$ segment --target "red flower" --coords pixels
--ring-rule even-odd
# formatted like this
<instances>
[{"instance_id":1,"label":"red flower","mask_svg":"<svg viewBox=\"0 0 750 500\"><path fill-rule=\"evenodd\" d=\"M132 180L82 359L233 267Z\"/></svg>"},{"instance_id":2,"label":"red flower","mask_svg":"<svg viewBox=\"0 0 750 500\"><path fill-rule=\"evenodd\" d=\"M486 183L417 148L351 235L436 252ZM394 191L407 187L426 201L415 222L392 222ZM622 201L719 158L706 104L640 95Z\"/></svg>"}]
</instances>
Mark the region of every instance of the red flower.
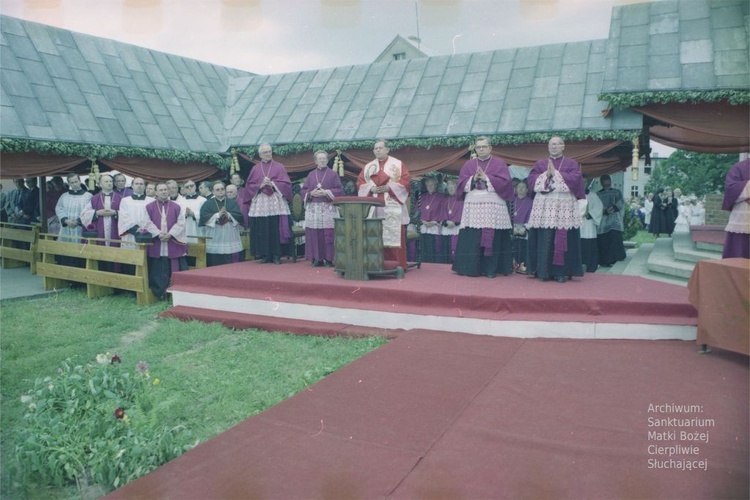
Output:
<instances>
[{"instance_id":1,"label":"red flower","mask_svg":"<svg viewBox=\"0 0 750 500\"><path fill-rule=\"evenodd\" d=\"M119 356L115 354L111 359L111 364L120 363L121 363L121 360Z\"/></svg>"},{"instance_id":2,"label":"red flower","mask_svg":"<svg viewBox=\"0 0 750 500\"><path fill-rule=\"evenodd\" d=\"M119 407L115 410L114 415L114 417L117 419L123 419L125 416L125 412L123 408Z\"/></svg>"}]
</instances>

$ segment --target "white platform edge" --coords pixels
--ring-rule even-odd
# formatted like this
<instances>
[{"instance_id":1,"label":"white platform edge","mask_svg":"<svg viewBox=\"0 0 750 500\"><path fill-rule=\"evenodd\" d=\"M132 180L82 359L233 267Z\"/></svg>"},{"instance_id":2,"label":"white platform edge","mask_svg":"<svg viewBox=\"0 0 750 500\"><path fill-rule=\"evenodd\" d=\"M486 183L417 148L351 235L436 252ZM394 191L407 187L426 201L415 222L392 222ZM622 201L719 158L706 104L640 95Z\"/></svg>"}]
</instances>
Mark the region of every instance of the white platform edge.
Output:
<instances>
[{"instance_id":1,"label":"white platform edge","mask_svg":"<svg viewBox=\"0 0 750 500\"><path fill-rule=\"evenodd\" d=\"M610 323L524 321L493 320L461 317L451 317L364 310L348 308L277 302L271 297L264 300L229 297L171 290L173 305L217 311L264 316L279 319L289 319L313 321L327 323L338 323L373 328L374 333L379 329L420 329L517 338L621 339L660 340L674 340L695 341L698 327L686 325L669 325L634 323L630 324Z\"/></svg>"}]
</instances>

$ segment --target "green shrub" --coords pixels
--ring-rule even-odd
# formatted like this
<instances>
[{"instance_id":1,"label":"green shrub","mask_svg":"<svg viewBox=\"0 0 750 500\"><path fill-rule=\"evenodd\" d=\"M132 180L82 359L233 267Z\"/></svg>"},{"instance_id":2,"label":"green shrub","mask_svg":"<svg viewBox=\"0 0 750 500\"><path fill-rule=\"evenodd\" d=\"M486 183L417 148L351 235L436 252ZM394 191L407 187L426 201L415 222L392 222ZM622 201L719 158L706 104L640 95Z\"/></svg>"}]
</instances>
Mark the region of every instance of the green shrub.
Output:
<instances>
[{"instance_id":1,"label":"green shrub","mask_svg":"<svg viewBox=\"0 0 750 500\"><path fill-rule=\"evenodd\" d=\"M95 363L76 365L68 358L54 376L35 379L34 388L20 398L27 408L24 418L25 426L18 431L15 450L19 475L23 480L49 486L62 486L80 481L91 481L109 490L113 489L151 471L194 446L191 433L181 426L171 428L160 425L152 413L154 386L160 383L158 378L151 379L146 361L139 362L133 371L126 369L117 355L111 356L107 353L98 355Z\"/></svg>"}]
</instances>

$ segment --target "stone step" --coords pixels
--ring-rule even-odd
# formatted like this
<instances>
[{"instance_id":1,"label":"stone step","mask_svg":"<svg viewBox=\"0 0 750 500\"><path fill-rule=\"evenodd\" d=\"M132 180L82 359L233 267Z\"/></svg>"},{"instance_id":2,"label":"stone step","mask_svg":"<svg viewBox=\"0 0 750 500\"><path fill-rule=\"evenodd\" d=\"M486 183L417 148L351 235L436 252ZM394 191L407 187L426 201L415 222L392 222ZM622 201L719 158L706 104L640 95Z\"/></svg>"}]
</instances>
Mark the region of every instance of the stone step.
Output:
<instances>
[{"instance_id":1,"label":"stone step","mask_svg":"<svg viewBox=\"0 0 750 500\"><path fill-rule=\"evenodd\" d=\"M659 273L650 272L648 264L648 260L655 244L651 243L643 243L635 254L629 260L628 264L622 273L623 275L638 276L648 279L667 283L680 286L686 286L687 280L683 278Z\"/></svg>"},{"instance_id":2,"label":"stone step","mask_svg":"<svg viewBox=\"0 0 750 500\"><path fill-rule=\"evenodd\" d=\"M652 250L648 258L648 268L650 272L662 274L687 280L689 279L695 266L695 262L691 262L679 261L674 259L673 244L672 238L658 238L655 242Z\"/></svg>"},{"instance_id":3,"label":"stone step","mask_svg":"<svg viewBox=\"0 0 750 500\"><path fill-rule=\"evenodd\" d=\"M716 244L712 243L702 242L695 242L695 245L698 250L700 250L718 253L720 258L723 251L723 245Z\"/></svg>"},{"instance_id":4,"label":"stone step","mask_svg":"<svg viewBox=\"0 0 750 500\"><path fill-rule=\"evenodd\" d=\"M697 249L692 241L690 233L673 233L672 240L673 251L675 260L690 263L695 263L701 260L713 260L721 258L721 253Z\"/></svg>"}]
</instances>

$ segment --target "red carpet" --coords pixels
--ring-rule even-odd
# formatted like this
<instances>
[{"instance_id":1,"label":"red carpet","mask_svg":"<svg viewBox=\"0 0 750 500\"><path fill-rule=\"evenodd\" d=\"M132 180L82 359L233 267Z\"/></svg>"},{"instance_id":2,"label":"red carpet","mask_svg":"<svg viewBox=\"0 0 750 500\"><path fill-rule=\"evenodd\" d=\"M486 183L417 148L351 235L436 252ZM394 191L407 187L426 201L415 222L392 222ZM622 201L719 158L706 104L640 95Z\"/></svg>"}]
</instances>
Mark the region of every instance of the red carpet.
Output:
<instances>
[{"instance_id":1,"label":"red carpet","mask_svg":"<svg viewBox=\"0 0 750 500\"><path fill-rule=\"evenodd\" d=\"M110 498L433 498L748 498L748 357L722 351L699 356L694 343L675 341L647 341L538 339L528 340L436 332L412 331L404 334L297 395L244 422L112 494ZM697 446L696 454L671 457L706 462L707 470L650 469L648 459L670 460L663 449L660 455L649 454L649 445L670 446ZM649 417L713 419L658 428L649 426ZM666 413L649 412L649 405L698 405L687 415L665 406ZM708 432L707 442L693 442L680 438L679 431ZM678 437L664 441L648 440L648 431L675 431Z\"/></svg>"},{"instance_id":2,"label":"red carpet","mask_svg":"<svg viewBox=\"0 0 750 500\"><path fill-rule=\"evenodd\" d=\"M659 325L697 325L697 312L689 302L686 288L636 277L592 273L567 283L543 282L522 275L500 276L494 279L465 277L454 274L448 265L424 264L422 268L409 271L404 279L385 277L364 281L346 281L329 268L311 268L307 262L285 263L280 266L246 262L174 274L171 290L175 306L197 308L198 304L183 302L181 297L196 294L285 303L433 316L513 321L640 323ZM176 317L193 318L198 311L176 308L166 313ZM231 326L253 327L253 322L237 323L242 317L236 316ZM213 321L224 321L222 311L215 311ZM336 329L347 321L333 319ZM277 316L284 320L283 311ZM248 309L247 314L258 314ZM204 316L212 311L203 311Z\"/></svg>"}]
</instances>

